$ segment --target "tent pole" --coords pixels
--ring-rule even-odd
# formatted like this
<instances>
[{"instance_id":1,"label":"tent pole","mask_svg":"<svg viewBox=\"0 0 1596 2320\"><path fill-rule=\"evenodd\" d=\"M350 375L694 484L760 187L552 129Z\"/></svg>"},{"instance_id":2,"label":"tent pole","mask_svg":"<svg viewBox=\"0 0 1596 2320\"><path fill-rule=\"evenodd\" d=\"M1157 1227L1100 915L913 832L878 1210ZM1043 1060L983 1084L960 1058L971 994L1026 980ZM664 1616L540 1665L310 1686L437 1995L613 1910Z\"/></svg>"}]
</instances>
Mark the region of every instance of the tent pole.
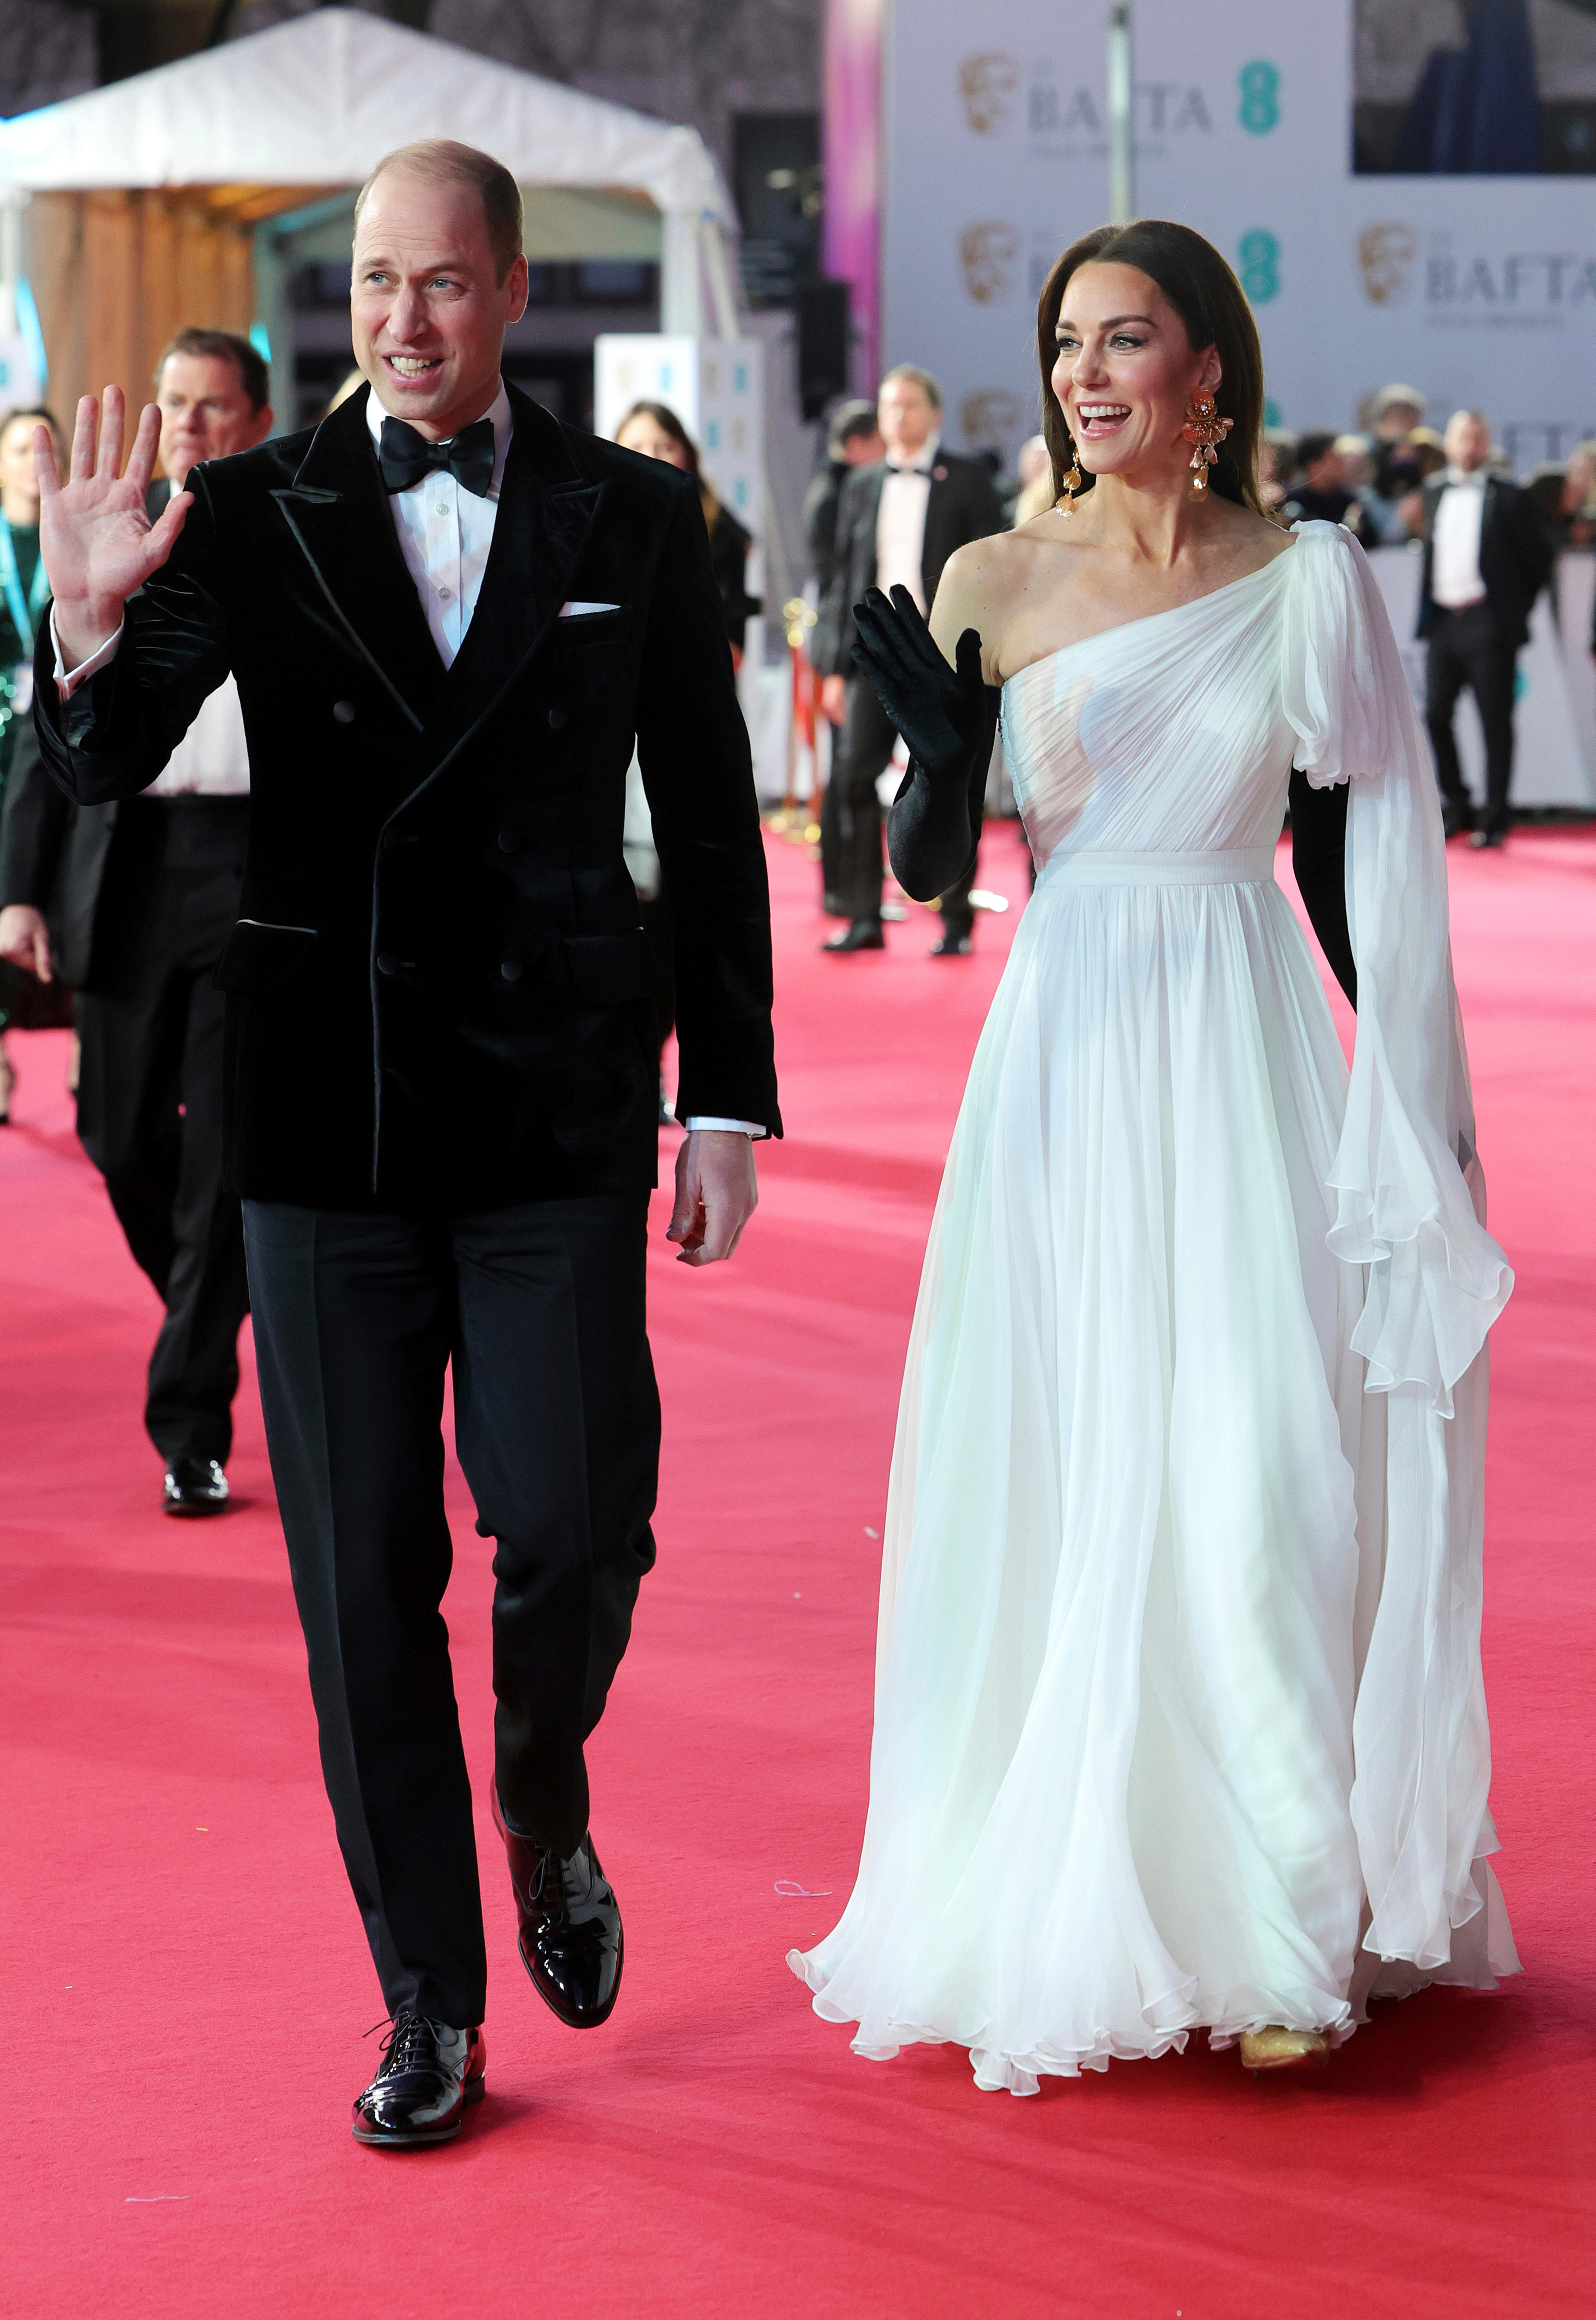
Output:
<instances>
[{"instance_id":1,"label":"tent pole","mask_svg":"<svg viewBox=\"0 0 1596 2320\"><path fill-rule=\"evenodd\" d=\"M253 264L256 322L264 326L269 349L268 362L274 435L295 432L298 427L294 337L286 285L287 263L284 242L272 220L258 225L253 237Z\"/></svg>"},{"instance_id":2,"label":"tent pole","mask_svg":"<svg viewBox=\"0 0 1596 2320\"><path fill-rule=\"evenodd\" d=\"M0 333L10 335L18 331L17 286L25 271L25 219L29 195L17 187L0 187Z\"/></svg>"},{"instance_id":3,"label":"tent pole","mask_svg":"<svg viewBox=\"0 0 1596 2320\"><path fill-rule=\"evenodd\" d=\"M739 336L739 321L730 267L726 238L719 221L707 217L702 223L702 244L708 282L714 335L727 340Z\"/></svg>"},{"instance_id":4,"label":"tent pole","mask_svg":"<svg viewBox=\"0 0 1596 2320\"><path fill-rule=\"evenodd\" d=\"M698 338L704 334L697 215L690 213L667 211L662 221L661 272L661 331L664 335Z\"/></svg>"}]
</instances>

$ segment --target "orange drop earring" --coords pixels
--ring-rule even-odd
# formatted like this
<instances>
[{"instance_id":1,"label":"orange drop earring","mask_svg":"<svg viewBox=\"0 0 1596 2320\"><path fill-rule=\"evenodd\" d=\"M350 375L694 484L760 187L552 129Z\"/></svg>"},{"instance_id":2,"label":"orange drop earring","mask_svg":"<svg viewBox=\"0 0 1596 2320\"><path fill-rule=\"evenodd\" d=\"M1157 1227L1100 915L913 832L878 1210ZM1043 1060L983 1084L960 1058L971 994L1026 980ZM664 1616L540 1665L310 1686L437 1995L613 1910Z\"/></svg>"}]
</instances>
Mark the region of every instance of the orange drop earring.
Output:
<instances>
[{"instance_id":1,"label":"orange drop earring","mask_svg":"<svg viewBox=\"0 0 1596 2320\"><path fill-rule=\"evenodd\" d=\"M1235 426L1232 419L1218 416L1213 394L1206 389L1198 389L1188 403L1182 432L1184 439L1195 446L1191 462L1193 494L1201 495L1207 490L1207 469L1218 463L1215 446L1222 442Z\"/></svg>"},{"instance_id":2,"label":"orange drop earring","mask_svg":"<svg viewBox=\"0 0 1596 2320\"><path fill-rule=\"evenodd\" d=\"M1081 491L1084 481L1073 436L1070 440L1072 465L1064 479L1063 491L1056 504L1066 518L1074 513L1077 494Z\"/></svg>"}]
</instances>

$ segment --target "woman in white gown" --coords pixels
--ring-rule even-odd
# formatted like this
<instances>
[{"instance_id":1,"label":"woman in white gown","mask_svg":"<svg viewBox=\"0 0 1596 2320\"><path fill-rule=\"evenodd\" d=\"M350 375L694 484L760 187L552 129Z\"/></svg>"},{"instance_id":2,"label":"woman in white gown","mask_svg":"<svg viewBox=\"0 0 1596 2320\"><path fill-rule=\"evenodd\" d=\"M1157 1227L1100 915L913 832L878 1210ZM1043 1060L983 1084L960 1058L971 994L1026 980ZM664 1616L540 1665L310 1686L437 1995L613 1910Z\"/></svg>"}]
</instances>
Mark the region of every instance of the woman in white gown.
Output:
<instances>
[{"instance_id":1,"label":"woman in white gown","mask_svg":"<svg viewBox=\"0 0 1596 2320\"><path fill-rule=\"evenodd\" d=\"M1247 303L1224 260L1188 228L1149 222L1085 237L1054 268L1039 312L1045 419L1062 505L1014 533L958 551L926 630L904 592L870 602L859 654L914 753L892 825L893 864L912 892L940 893L968 860L993 689L1038 877L972 1067L933 1222L906 1367L886 1518L868 1822L857 1885L836 1930L792 1965L866 2056L928 2040L967 2046L980 2087L1033 2093L1040 2078L1180 2048L1199 2025L1255 2068L1318 2066L1379 1996L1443 1980L1484 1988L1518 1965L1490 1854L1489 1742L1479 1658L1487 1335L1512 1279L1488 1232L1450 958L1443 833L1433 775L1382 599L1359 548L1337 526L1269 527L1255 496L1262 364ZM1299 825L1345 837L1345 906L1324 911L1326 948L1355 956L1358 1033L1349 1076L1308 944L1273 875L1289 781Z\"/></svg>"}]
</instances>

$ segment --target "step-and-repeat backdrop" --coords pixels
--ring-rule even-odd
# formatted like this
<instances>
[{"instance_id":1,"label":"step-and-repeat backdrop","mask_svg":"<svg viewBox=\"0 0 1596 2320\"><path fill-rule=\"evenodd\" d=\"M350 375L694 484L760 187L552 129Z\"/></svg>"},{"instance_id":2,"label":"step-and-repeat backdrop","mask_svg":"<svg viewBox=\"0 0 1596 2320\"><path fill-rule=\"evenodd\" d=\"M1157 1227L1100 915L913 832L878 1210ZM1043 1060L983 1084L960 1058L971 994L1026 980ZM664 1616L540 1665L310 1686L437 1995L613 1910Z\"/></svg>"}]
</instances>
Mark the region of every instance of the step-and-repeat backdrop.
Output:
<instances>
[{"instance_id":1,"label":"step-and-repeat backdrop","mask_svg":"<svg viewBox=\"0 0 1596 2320\"><path fill-rule=\"evenodd\" d=\"M1450 61L1502 77L1499 60L1434 47L1435 32L1466 40L1465 10L1446 0L1419 10L1401 0L1135 0L1136 208L1187 222L1211 238L1235 265L1257 315L1274 413L1286 427L1351 427L1365 396L1391 380L1419 385L1437 415L1465 403L1485 409L1519 473L1596 432L1596 175L1570 174L1591 122L1573 117L1555 176L1359 175L1354 160L1383 159L1379 123L1424 104ZM1077 234L1104 221L1107 204L1106 59L1102 0L1039 10L1031 0L898 0L887 32L883 297L884 360L921 362L944 380L954 440L1011 448L1036 425L1035 304L1051 262ZM1555 5L1534 12L1549 137L1586 88L1596 116L1596 19Z\"/></svg>"},{"instance_id":2,"label":"step-and-repeat backdrop","mask_svg":"<svg viewBox=\"0 0 1596 2320\"><path fill-rule=\"evenodd\" d=\"M1596 18L1555 5L1527 14L1537 48L1522 86L1526 56L1468 50L1470 18L1453 0L1134 0L1135 198L1138 213L1183 219L1210 237L1235 265L1261 330L1272 421L1294 429L1353 427L1368 395L1392 381L1419 387L1437 424L1462 404L1484 410L1519 475L1596 434ZM895 0L885 35L882 361L921 363L942 381L951 443L1012 453L1038 424L1037 298L1054 259L1076 235L1104 221L1107 207L1106 10L1100 0L1042 10L1031 0ZM1563 652L1547 621L1531 657L1536 727L1559 765L1529 749L1522 785L1552 803L1596 795L1585 750L1571 764L1562 737L1595 726L1585 634ZM1491 125L1496 93L1500 148L1524 141L1526 107L1557 173L1537 176L1422 174L1449 159L1443 118L1466 95L1474 120ZM1392 573L1393 612L1405 601L1404 583Z\"/></svg>"}]
</instances>

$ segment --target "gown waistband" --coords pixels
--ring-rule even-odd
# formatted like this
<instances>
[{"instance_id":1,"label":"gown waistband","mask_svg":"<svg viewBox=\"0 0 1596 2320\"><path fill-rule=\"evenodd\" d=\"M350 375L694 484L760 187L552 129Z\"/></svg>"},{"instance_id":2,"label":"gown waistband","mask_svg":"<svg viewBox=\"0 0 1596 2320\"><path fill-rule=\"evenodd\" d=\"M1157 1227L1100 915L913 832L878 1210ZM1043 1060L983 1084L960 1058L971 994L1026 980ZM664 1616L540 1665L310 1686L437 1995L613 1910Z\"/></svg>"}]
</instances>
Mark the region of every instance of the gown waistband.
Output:
<instances>
[{"instance_id":1,"label":"gown waistband","mask_svg":"<svg viewBox=\"0 0 1596 2320\"><path fill-rule=\"evenodd\" d=\"M1273 882L1275 846L1270 845L1216 851L1117 851L1085 849L1078 853L1052 856L1038 875L1038 889L1060 885L1196 885Z\"/></svg>"}]
</instances>

